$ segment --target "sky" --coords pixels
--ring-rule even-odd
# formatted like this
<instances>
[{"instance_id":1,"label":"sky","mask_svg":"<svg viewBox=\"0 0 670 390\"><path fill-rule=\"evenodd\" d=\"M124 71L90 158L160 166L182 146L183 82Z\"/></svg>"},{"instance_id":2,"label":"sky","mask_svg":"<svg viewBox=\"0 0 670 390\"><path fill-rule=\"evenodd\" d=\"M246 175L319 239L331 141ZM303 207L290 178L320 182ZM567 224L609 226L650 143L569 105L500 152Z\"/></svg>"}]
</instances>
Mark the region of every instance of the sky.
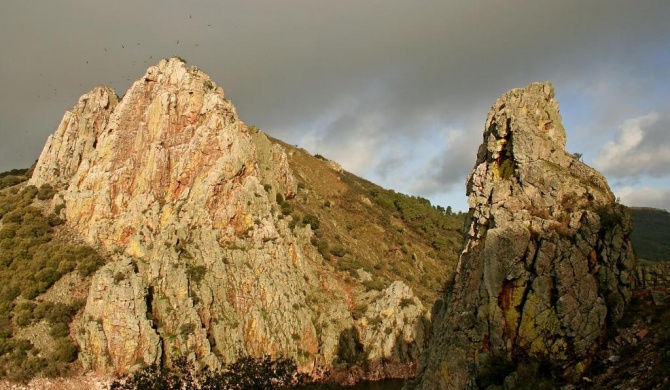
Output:
<instances>
[{"instance_id":1,"label":"sky","mask_svg":"<svg viewBox=\"0 0 670 390\"><path fill-rule=\"evenodd\" d=\"M670 0L504 0L282 0L225 1L175 0L96 1L86 0L5 0L0 3L0 171L30 166L37 158L48 136L55 131L65 111L74 106L80 96L98 85L111 85L120 96L152 65L176 54L206 72L223 90L236 107L241 119L280 139L336 161L347 170L392 190L431 199L432 203L467 211L465 179L473 167L488 110L501 93L537 81L550 81L554 84L568 138L567 151L582 153L585 162L603 172L615 194L625 205L670 208Z\"/></svg>"}]
</instances>

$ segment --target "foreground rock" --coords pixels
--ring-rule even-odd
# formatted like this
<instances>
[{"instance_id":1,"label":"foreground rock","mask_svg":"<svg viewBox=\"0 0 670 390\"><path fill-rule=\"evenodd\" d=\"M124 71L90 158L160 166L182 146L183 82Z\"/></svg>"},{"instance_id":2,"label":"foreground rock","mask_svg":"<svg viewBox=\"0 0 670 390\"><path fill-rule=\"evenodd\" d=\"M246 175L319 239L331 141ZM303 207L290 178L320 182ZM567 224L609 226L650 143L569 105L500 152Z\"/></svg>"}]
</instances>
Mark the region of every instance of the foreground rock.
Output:
<instances>
[{"instance_id":1,"label":"foreground rock","mask_svg":"<svg viewBox=\"0 0 670 390\"><path fill-rule=\"evenodd\" d=\"M620 318L629 299L635 259L630 240L631 220L628 210L616 202L603 176L564 150L566 138L551 84L536 83L504 94L497 100L488 116L476 164L467 182L470 222L453 287L435 321L433 338L414 386L424 389L459 389L485 387L505 378L510 386L524 366L533 365L547 368L552 374L570 381L576 381L589 365L608 330Z\"/></svg>"},{"instance_id":2,"label":"foreground rock","mask_svg":"<svg viewBox=\"0 0 670 390\"><path fill-rule=\"evenodd\" d=\"M283 214L277 199L292 200L299 189L283 148L258 131L245 125L221 90L203 72L174 57L148 69L119 102L113 90L99 87L81 98L79 104L67 114L57 132L49 140L37 164L31 185L51 184L60 190L55 199L65 205L62 213L68 225L84 241L103 250L114 260L94 274L85 308L72 325L72 332L80 347L79 358L85 369L103 373L121 373L146 364L167 363L180 354L215 369L242 356L274 355L295 358L302 370L336 366L345 368L374 359L385 359L411 369L424 345L424 308L403 283L359 301L373 313L397 320L372 333L361 318L352 318L352 287L339 281L311 242L314 237L310 225L296 224L296 216ZM344 360L344 345L351 334L362 335L354 339L366 353L350 362ZM370 373L381 377L392 375L381 368Z\"/></svg>"}]
</instances>

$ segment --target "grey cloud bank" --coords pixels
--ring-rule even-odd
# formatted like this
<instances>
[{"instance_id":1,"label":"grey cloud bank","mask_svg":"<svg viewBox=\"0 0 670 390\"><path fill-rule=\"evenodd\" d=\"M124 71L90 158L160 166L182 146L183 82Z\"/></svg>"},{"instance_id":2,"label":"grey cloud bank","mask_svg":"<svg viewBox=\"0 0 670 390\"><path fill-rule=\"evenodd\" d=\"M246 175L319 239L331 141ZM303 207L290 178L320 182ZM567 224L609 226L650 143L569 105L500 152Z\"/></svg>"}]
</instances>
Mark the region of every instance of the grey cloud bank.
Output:
<instances>
[{"instance_id":1,"label":"grey cloud bank","mask_svg":"<svg viewBox=\"0 0 670 390\"><path fill-rule=\"evenodd\" d=\"M27 166L36 159L48 135L54 131L64 111L74 105L79 96L99 84L110 84L122 95L133 80L161 58L177 54L207 72L224 89L243 119L272 135L338 161L347 169L397 191L424 196L439 204L465 209L464 180L472 166L489 105L504 91L536 81L553 81L561 105L570 147L625 187L635 180L642 189L647 176L655 176L653 191L670 191L670 178L652 162L670 145L666 130L670 85L670 2L664 1L474 1L285 1L281 2L151 1L103 3L72 1L11 1L0 4L0 45L3 49L0 61L0 170ZM625 128L633 121L653 114L660 116L656 123L643 127L645 138L617 159L616 154L627 143ZM670 208L667 198L659 207Z\"/></svg>"}]
</instances>

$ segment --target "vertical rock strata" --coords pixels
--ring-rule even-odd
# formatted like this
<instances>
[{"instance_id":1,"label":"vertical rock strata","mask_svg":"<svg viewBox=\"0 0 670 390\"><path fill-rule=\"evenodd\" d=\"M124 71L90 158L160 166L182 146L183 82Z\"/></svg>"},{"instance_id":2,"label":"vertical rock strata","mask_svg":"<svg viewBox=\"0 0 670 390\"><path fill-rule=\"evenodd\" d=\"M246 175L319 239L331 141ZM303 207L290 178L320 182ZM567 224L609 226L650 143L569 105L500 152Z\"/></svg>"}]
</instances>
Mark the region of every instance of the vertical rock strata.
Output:
<instances>
[{"instance_id":1,"label":"vertical rock strata","mask_svg":"<svg viewBox=\"0 0 670 390\"><path fill-rule=\"evenodd\" d=\"M185 353L190 359L214 368L243 356L281 355L295 358L302 369L332 365L342 353L342 337L350 329L369 356L402 365L413 364L423 348L425 309L403 284L391 286L365 314L371 318L397 318L397 327L389 332L367 332L365 317L357 322L352 318L350 293L328 271L312 243L310 226L290 228L291 216L283 216L275 199L291 199L298 188L283 148L258 131L249 129L238 117L233 106L206 74L174 57L148 69L143 77L135 82L119 102L111 88L97 88L81 98L79 104L65 116L55 135L50 138L37 164L32 184L49 183L60 188L67 224L85 241L106 251L113 259L93 276L86 307L73 326L73 334L81 348L80 359L85 368L107 373L123 372L141 364L169 364L172 358ZM396 342L408 351L396 351Z\"/></svg>"},{"instance_id":2,"label":"vertical rock strata","mask_svg":"<svg viewBox=\"0 0 670 390\"><path fill-rule=\"evenodd\" d=\"M534 361L567 380L575 380L585 370L607 331L621 316L629 298L635 260L630 238L632 220L627 209L617 203L602 175L565 151L566 138L553 88L549 83L534 83L525 88L512 90L497 99L488 116L476 164L467 181L467 193L470 210L465 242L452 289L435 320L433 338L414 386L423 389L453 389L478 388L482 377L490 373L493 366L513 368L522 362Z\"/></svg>"}]
</instances>

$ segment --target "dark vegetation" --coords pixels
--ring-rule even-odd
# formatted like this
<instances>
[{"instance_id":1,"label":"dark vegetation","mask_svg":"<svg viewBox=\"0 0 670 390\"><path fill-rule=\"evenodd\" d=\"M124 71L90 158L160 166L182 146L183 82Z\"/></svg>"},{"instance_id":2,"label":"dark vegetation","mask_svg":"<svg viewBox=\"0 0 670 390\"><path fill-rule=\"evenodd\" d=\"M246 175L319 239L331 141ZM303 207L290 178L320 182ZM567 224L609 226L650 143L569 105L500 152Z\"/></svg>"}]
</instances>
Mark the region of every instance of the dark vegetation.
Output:
<instances>
[{"instance_id":1,"label":"dark vegetation","mask_svg":"<svg viewBox=\"0 0 670 390\"><path fill-rule=\"evenodd\" d=\"M33 168L28 168L24 169L12 169L12 170L0 173L0 189L2 189L16 185L27 180L32 176Z\"/></svg>"},{"instance_id":2,"label":"dark vegetation","mask_svg":"<svg viewBox=\"0 0 670 390\"><path fill-rule=\"evenodd\" d=\"M634 225L632 236L633 245L637 254L638 258L651 261L670 261L670 213L664 210L651 208L641 208L635 207L631 209Z\"/></svg>"},{"instance_id":3,"label":"dark vegetation","mask_svg":"<svg viewBox=\"0 0 670 390\"><path fill-rule=\"evenodd\" d=\"M429 243L435 251L437 258L441 260L448 260L453 251L453 247L458 247L461 243L449 239L455 236L448 232L458 232L457 240L461 240L464 214L455 214L451 211L451 207L444 208L438 205L433 207L428 199L406 195L387 190L380 191L372 188L369 192L377 204L392 213L403 221Z\"/></svg>"},{"instance_id":4,"label":"dark vegetation","mask_svg":"<svg viewBox=\"0 0 670 390\"><path fill-rule=\"evenodd\" d=\"M325 389L329 385L321 385L313 382L309 375L298 372L296 362L290 359L282 358L273 359L267 355L261 358L243 357L237 361L226 365L220 370L197 370L192 363L188 361L186 357L179 357L175 360L172 369L161 368L155 365L143 368L133 374L127 375L114 381L111 386L110 390L128 390L141 389L166 390L187 389L210 390L218 389L225 390L271 390L294 389Z\"/></svg>"},{"instance_id":5,"label":"dark vegetation","mask_svg":"<svg viewBox=\"0 0 670 390\"><path fill-rule=\"evenodd\" d=\"M357 329L352 327L343 331L340 335L338 342L338 349L337 358L340 364L353 365L359 364L365 361L365 353L364 348L360 340L360 336Z\"/></svg>"},{"instance_id":6,"label":"dark vegetation","mask_svg":"<svg viewBox=\"0 0 670 390\"><path fill-rule=\"evenodd\" d=\"M40 296L66 274L77 271L82 278L88 276L103 264L103 260L94 249L81 245L73 245L55 237L55 229L64 222L53 212L46 215L35 205L36 201L46 201L54 195L55 190L46 185L39 188L32 186L5 188L0 194L0 376L17 381L25 381L36 375L59 376L66 374L77 355L77 348L69 338L69 325L77 311L84 306L84 300L72 300L68 303L45 301ZM47 350L39 350L29 339L16 335L20 330L45 321L49 328L48 335L38 336L46 339ZM16 172L25 172L25 170L16 170L0 174L0 181L17 176Z\"/></svg>"},{"instance_id":7,"label":"dark vegetation","mask_svg":"<svg viewBox=\"0 0 670 390\"><path fill-rule=\"evenodd\" d=\"M560 388L566 384L552 376L548 369L531 358L526 358L517 362L513 362L503 358L494 357L489 359L488 363L481 367L476 378L477 387L481 389L494 388L502 388L505 381L509 385L504 387L522 390L551 390Z\"/></svg>"},{"instance_id":8,"label":"dark vegetation","mask_svg":"<svg viewBox=\"0 0 670 390\"><path fill-rule=\"evenodd\" d=\"M604 389L613 389L617 388L626 389L667 389L670 381L670 307L668 298L663 302L654 301L653 295L668 296L667 291L659 291L639 290L634 292L630 303L622 319L616 328L612 330L606 348L600 352L589 375L592 375L593 383L585 388ZM611 359L612 355L618 358Z\"/></svg>"}]
</instances>

